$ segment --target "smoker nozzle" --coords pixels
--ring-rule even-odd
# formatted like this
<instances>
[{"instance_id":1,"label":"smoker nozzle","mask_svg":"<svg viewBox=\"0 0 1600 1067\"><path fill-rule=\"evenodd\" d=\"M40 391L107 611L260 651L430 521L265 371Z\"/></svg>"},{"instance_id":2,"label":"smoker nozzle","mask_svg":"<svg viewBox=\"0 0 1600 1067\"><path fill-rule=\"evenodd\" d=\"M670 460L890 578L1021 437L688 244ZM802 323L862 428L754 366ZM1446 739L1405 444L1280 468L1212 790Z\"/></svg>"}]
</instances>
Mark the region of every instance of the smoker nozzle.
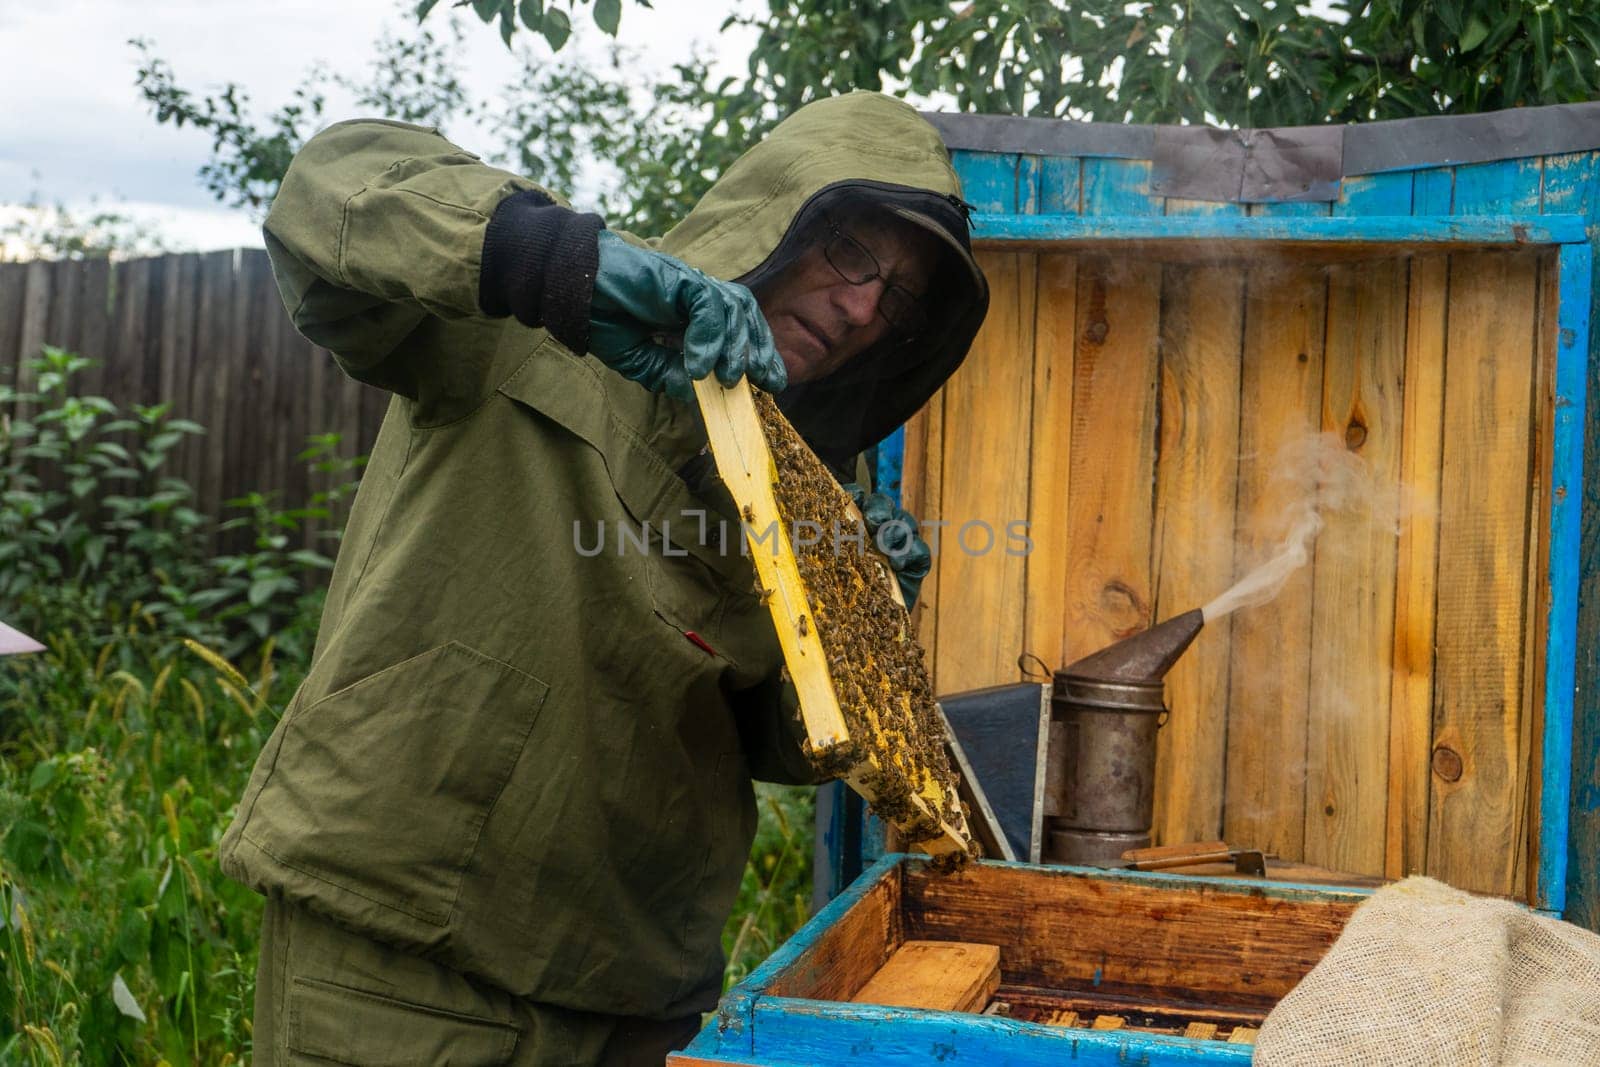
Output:
<instances>
[{"instance_id":1,"label":"smoker nozzle","mask_svg":"<svg viewBox=\"0 0 1600 1067\"><path fill-rule=\"evenodd\" d=\"M1070 677L1100 681L1132 683L1159 683L1205 625L1202 610L1195 609L1170 619L1077 661L1056 673Z\"/></svg>"}]
</instances>

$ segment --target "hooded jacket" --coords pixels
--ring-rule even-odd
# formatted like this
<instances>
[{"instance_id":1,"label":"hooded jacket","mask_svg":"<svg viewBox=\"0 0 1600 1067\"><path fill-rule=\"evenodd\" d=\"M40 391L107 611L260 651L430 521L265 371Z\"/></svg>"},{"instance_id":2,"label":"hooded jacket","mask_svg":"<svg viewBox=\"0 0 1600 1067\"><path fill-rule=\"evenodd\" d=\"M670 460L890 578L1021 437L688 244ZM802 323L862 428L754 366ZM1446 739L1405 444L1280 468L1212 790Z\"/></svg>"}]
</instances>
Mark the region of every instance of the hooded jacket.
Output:
<instances>
[{"instance_id":1,"label":"hooded jacket","mask_svg":"<svg viewBox=\"0 0 1600 1067\"><path fill-rule=\"evenodd\" d=\"M781 654L740 542L732 501L704 471L705 434L695 407L649 392L518 320L484 314L479 300L486 229L502 201L538 187L485 164L431 130L379 120L337 124L308 141L288 171L264 228L276 279L296 326L355 378L393 391L336 563L311 669L265 747L218 853L228 875L524 998L578 1010L668 1018L713 1006L721 981L720 929L734 901L756 822L750 778L804 779L791 692L780 680ZM813 211L839 197L863 197L940 231L951 251L934 282L948 291L938 328L921 342L865 353L831 379L783 395L791 419L836 466L900 424L959 366L986 306L986 290L969 254L956 177L934 129L902 103L864 92L808 105L743 157L658 247L720 278L759 281L797 254Z\"/></svg>"}]
</instances>

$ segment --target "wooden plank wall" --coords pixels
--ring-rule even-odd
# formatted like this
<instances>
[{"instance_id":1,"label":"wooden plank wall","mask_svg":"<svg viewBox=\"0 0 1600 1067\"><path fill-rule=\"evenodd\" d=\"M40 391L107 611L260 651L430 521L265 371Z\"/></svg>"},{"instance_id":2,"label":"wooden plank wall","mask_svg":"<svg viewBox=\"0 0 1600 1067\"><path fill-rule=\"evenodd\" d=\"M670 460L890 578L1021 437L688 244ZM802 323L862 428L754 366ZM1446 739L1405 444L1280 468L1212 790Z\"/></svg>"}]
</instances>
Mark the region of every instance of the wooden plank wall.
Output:
<instances>
[{"instance_id":1,"label":"wooden plank wall","mask_svg":"<svg viewBox=\"0 0 1600 1067\"><path fill-rule=\"evenodd\" d=\"M1409 485L1416 511L1397 536L1336 516L1319 539L1314 560L1275 601L1208 628L1168 680L1173 719L1160 735L1156 837L1165 842L1221 837L1326 867L1392 877L1423 871L1472 890L1526 896L1538 690L1545 506L1539 494L1550 364L1552 255L1532 252L1426 255L1337 264L1296 257L1275 262L1163 263L1067 253L1033 254L984 252L997 310L967 365L908 427L904 491L912 511L949 523L918 619L940 693L1004 682L1066 662L1210 598L1246 571L1284 532L1272 523L1296 488L1273 481L1270 460L1278 445L1316 431L1334 434L1384 478ZM1337 204L1207 205L1145 197L1139 161L962 158L968 198L985 211L1042 210L1101 215L1247 210L1251 214L1536 213L1542 191L1539 165L1353 178ZM1024 501L1034 550L1023 561L969 556L947 537L965 521L1011 519Z\"/></svg>"},{"instance_id":2,"label":"wooden plank wall","mask_svg":"<svg viewBox=\"0 0 1600 1067\"><path fill-rule=\"evenodd\" d=\"M327 353L297 335L283 308L263 250L239 250L119 261L94 260L0 264L0 380L26 389L34 382L29 364L46 344L68 349L95 361L73 387L83 395L103 395L119 405L170 403L173 415L200 423L208 434L183 443L165 469L195 489L197 510L210 515L223 514L225 501L251 491L280 492L285 502L304 503L313 487L305 465L294 460L311 434L342 433L346 455L369 450L386 407L387 395L345 379Z\"/></svg>"}]
</instances>

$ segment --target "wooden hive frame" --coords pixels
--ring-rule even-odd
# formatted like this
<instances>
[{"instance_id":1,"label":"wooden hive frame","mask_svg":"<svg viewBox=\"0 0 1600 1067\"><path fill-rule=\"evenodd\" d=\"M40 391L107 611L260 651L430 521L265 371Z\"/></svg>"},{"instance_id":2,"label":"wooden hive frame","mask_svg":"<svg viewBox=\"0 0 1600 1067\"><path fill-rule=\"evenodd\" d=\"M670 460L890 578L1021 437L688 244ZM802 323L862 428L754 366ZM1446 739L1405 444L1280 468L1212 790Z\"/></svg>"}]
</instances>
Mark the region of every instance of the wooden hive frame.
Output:
<instances>
[{"instance_id":1,"label":"wooden hive frame","mask_svg":"<svg viewBox=\"0 0 1600 1067\"><path fill-rule=\"evenodd\" d=\"M969 854L972 840L959 806L927 767L896 767L877 753L907 749L882 734L874 712L868 708L869 728L879 735L872 739L853 738L843 713L817 626L812 624L808 594L776 496L778 473L750 387L743 379L728 389L709 376L694 384L717 468L744 518L744 532L775 530L775 542L769 551L760 543L751 544L751 554L781 646L787 668L796 690L814 763L828 768L842 755L846 765L835 768L848 786L876 806L882 798L881 783L898 775L908 776L909 811L883 810L882 814L908 837L912 846L935 856ZM900 593L891 573L886 582L898 602ZM927 825L939 827L934 837L926 836ZM909 627L902 626L902 639L909 640ZM846 493L839 488L840 496L854 509Z\"/></svg>"}]
</instances>

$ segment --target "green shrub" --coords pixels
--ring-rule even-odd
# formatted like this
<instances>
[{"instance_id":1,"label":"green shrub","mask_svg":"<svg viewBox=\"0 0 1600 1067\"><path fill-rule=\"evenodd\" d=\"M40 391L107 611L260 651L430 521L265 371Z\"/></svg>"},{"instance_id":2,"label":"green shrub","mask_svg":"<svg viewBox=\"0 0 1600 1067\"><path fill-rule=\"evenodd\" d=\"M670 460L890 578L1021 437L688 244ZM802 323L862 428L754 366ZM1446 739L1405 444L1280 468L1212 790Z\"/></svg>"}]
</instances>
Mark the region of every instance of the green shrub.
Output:
<instances>
[{"instance_id":1,"label":"green shrub","mask_svg":"<svg viewBox=\"0 0 1600 1067\"><path fill-rule=\"evenodd\" d=\"M247 1057L260 899L220 875L213 852L278 711L307 669L328 557L299 548L303 522L321 520L336 530L361 462L339 456L337 435L313 438L303 457L323 486L305 507L290 509L257 492L228 503L233 516L218 523L194 510L191 487L166 473L175 446L204 428L171 416L166 404L123 410L105 398L79 395L72 386L88 360L49 346L33 367L37 387L25 393L0 384L0 598L5 620L43 638L45 653L0 660L0 1063L221 1063ZM218 533L242 529L245 550L210 556L207 547Z\"/></svg>"},{"instance_id":2,"label":"green shrub","mask_svg":"<svg viewBox=\"0 0 1600 1067\"><path fill-rule=\"evenodd\" d=\"M219 1063L247 1054L259 897L220 875L213 853L258 750L274 723L273 710L299 680L264 654L253 684L204 645L158 654L148 616L96 648L80 645L68 631L51 634L47 652L5 664L0 691L8 738L0 751L0 914L7 918L0 944L0 1062Z\"/></svg>"}]
</instances>

